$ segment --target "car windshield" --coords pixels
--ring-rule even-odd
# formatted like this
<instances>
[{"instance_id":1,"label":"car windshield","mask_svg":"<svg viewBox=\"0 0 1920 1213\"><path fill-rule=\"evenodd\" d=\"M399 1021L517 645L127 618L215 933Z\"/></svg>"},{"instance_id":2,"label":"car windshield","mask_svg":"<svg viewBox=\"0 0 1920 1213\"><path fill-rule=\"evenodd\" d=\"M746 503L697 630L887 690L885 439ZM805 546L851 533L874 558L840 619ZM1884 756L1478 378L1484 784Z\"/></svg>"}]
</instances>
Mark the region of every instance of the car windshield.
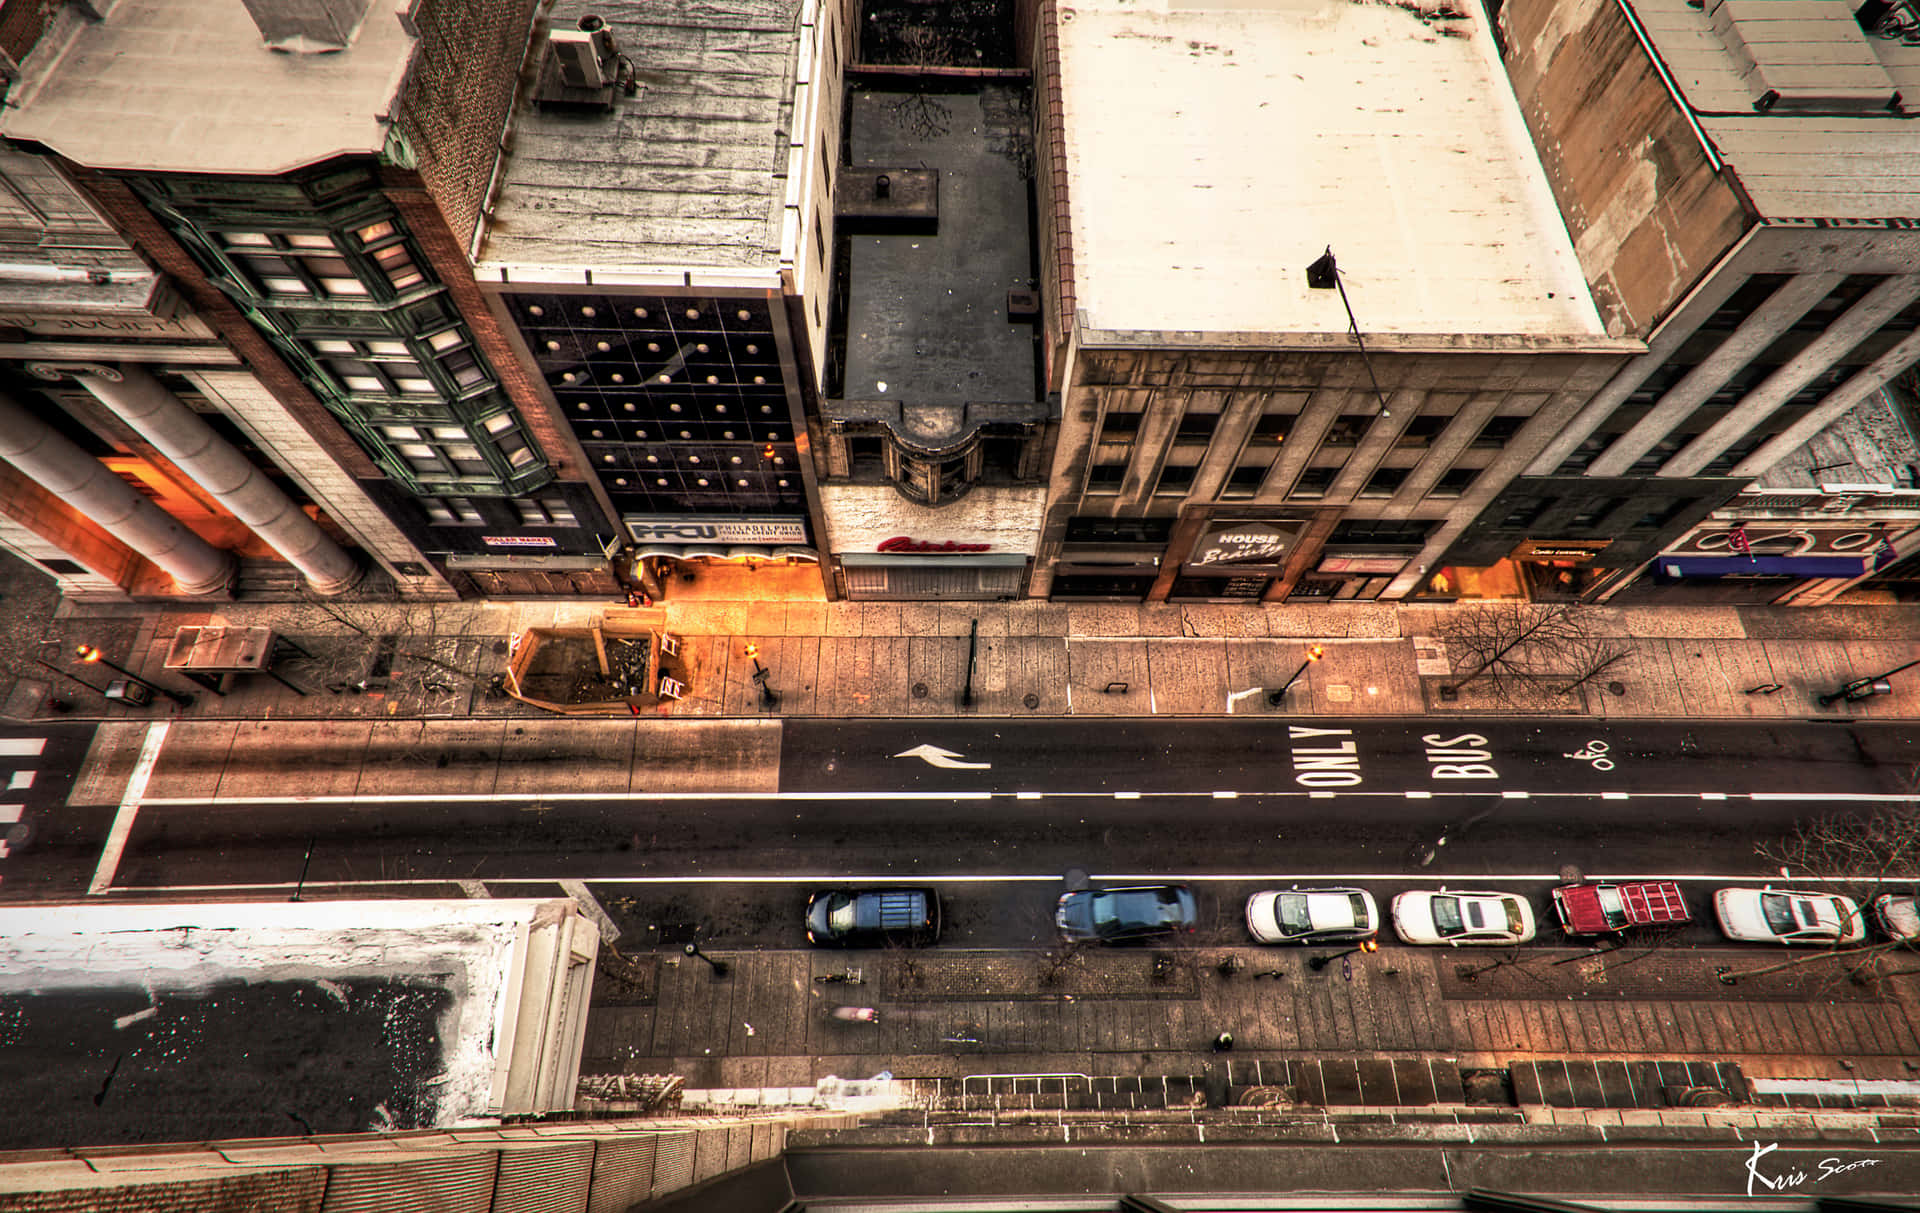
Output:
<instances>
[{"instance_id":1,"label":"car windshield","mask_svg":"<svg viewBox=\"0 0 1920 1213\"><path fill-rule=\"evenodd\" d=\"M1620 890L1611 886L1604 886L1597 890L1597 901L1607 925L1611 927L1625 927L1628 921ZM1512 917L1512 910L1510 906L1509 911ZM1516 923L1515 930L1519 929Z\"/></svg>"},{"instance_id":2,"label":"car windshield","mask_svg":"<svg viewBox=\"0 0 1920 1213\"><path fill-rule=\"evenodd\" d=\"M1308 911L1308 899L1305 894L1293 893L1283 893L1278 896L1275 907L1275 917L1282 931L1288 934L1298 934L1310 929L1311 923Z\"/></svg>"},{"instance_id":3,"label":"car windshield","mask_svg":"<svg viewBox=\"0 0 1920 1213\"><path fill-rule=\"evenodd\" d=\"M829 930L837 934L851 931L855 925L854 900L850 895L843 893L836 893L829 898L827 919Z\"/></svg>"},{"instance_id":4,"label":"car windshield","mask_svg":"<svg viewBox=\"0 0 1920 1213\"><path fill-rule=\"evenodd\" d=\"M1761 908L1767 928L1776 935L1784 935L1794 933L1798 928L1788 896L1776 893L1763 893L1760 898Z\"/></svg>"},{"instance_id":5,"label":"car windshield","mask_svg":"<svg viewBox=\"0 0 1920 1213\"><path fill-rule=\"evenodd\" d=\"M1502 904L1505 911L1508 932L1516 936L1521 934L1524 929L1524 925L1519 904L1513 900L1503 899Z\"/></svg>"},{"instance_id":6,"label":"car windshield","mask_svg":"<svg viewBox=\"0 0 1920 1213\"><path fill-rule=\"evenodd\" d=\"M1462 933L1466 929L1462 919L1459 899L1449 896L1436 896L1430 899L1432 916L1436 933L1443 937Z\"/></svg>"},{"instance_id":7,"label":"car windshield","mask_svg":"<svg viewBox=\"0 0 1920 1213\"><path fill-rule=\"evenodd\" d=\"M1358 893L1348 894L1354 924L1358 927L1365 928L1369 922L1369 916L1365 899Z\"/></svg>"}]
</instances>

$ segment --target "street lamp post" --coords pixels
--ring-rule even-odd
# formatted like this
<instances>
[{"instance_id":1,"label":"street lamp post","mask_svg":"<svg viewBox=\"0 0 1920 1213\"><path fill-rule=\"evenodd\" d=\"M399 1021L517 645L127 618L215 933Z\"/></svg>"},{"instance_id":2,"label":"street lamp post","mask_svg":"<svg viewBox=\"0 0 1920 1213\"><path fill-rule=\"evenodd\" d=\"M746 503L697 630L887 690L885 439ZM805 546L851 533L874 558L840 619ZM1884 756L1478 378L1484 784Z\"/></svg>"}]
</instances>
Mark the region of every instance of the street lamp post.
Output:
<instances>
[{"instance_id":1,"label":"street lamp post","mask_svg":"<svg viewBox=\"0 0 1920 1213\"><path fill-rule=\"evenodd\" d=\"M1356 342L1380 408L1379 417L1390 417L1386 400L1375 375L1362 336L1339 274L1336 259L1329 245L1322 256L1309 265L1306 272L1309 287L1315 289L1337 288L1350 322L1350 331Z\"/></svg>"},{"instance_id":2,"label":"street lamp post","mask_svg":"<svg viewBox=\"0 0 1920 1213\"><path fill-rule=\"evenodd\" d=\"M757 686L760 695L761 705L764 710L771 711L777 707L780 699L779 693L769 686L770 671L762 666L758 659L759 650L756 645L748 644L745 648L745 653L753 663L754 670L751 679Z\"/></svg>"},{"instance_id":3,"label":"street lamp post","mask_svg":"<svg viewBox=\"0 0 1920 1213\"><path fill-rule=\"evenodd\" d=\"M706 963L712 969L714 978L723 978L729 975L730 967L727 962L714 959L708 956L699 949L697 943L689 942L683 948L684 953L689 957L698 959Z\"/></svg>"},{"instance_id":4,"label":"street lamp post","mask_svg":"<svg viewBox=\"0 0 1920 1213\"><path fill-rule=\"evenodd\" d=\"M1853 701L1891 692L1891 687L1885 682L1893 676L1920 664L1920 659L1916 659L1880 674L1865 678L1856 679L1847 683L1834 692L1817 697L1818 705L1825 707L1839 700Z\"/></svg>"},{"instance_id":5,"label":"street lamp post","mask_svg":"<svg viewBox=\"0 0 1920 1213\"><path fill-rule=\"evenodd\" d=\"M1306 650L1305 658L1284 685L1277 689L1267 691L1266 699L1270 707L1278 707L1283 703L1288 692L1310 665L1320 660L1324 654L1323 646L1313 645Z\"/></svg>"},{"instance_id":6,"label":"street lamp post","mask_svg":"<svg viewBox=\"0 0 1920 1213\"><path fill-rule=\"evenodd\" d=\"M1355 946L1340 952L1328 954L1317 954L1309 957L1307 961L1308 968L1315 972L1323 971L1331 962L1358 953L1370 953L1378 951L1378 941L1369 939L1360 942Z\"/></svg>"},{"instance_id":7,"label":"street lamp post","mask_svg":"<svg viewBox=\"0 0 1920 1213\"><path fill-rule=\"evenodd\" d=\"M961 702L963 708L971 708L974 703L973 680L977 650L978 619L974 618L970 630L969 651L965 682Z\"/></svg>"},{"instance_id":8,"label":"street lamp post","mask_svg":"<svg viewBox=\"0 0 1920 1213\"><path fill-rule=\"evenodd\" d=\"M192 698L167 689L140 677L123 667L105 658L98 647L83 644L76 647L76 655L81 662L88 664L101 664L120 673L132 682L144 686L150 691L167 697L182 707L191 706Z\"/></svg>"}]
</instances>

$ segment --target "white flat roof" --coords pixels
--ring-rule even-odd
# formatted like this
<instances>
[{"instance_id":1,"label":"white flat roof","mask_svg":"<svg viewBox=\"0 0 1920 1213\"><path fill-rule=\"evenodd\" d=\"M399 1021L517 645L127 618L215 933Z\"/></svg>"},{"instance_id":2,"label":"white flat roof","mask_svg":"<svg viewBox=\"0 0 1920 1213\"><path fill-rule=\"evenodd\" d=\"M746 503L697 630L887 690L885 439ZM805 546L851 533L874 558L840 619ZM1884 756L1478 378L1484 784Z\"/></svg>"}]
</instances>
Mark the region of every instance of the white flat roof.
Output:
<instances>
[{"instance_id":1,"label":"white flat roof","mask_svg":"<svg viewBox=\"0 0 1920 1213\"><path fill-rule=\"evenodd\" d=\"M1085 327L1099 331L1342 333L1348 321L1336 294L1307 288L1304 268L1331 245L1363 332L1420 335L1513 334L1605 337L1603 328L1476 0L1452 0L1459 19L1422 18L1418 0L1380 3L1330 0L1176 0L1070 0L1059 9L1059 37L1076 286Z\"/></svg>"},{"instance_id":2,"label":"white flat roof","mask_svg":"<svg viewBox=\"0 0 1920 1213\"><path fill-rule=\"evenodd\" d=\"M288 54L269 50L242 0L119 0L97 6L106 13L101 21L71 23L49 31L26 60L0 127L8 137L40 141L77 163L99 168L189 172L278 173L347 153L378 153L386 144L388 119L418 41L402 24L415 0L373 0L352 45L332 54Z\"/></svg>"}]
</instances>

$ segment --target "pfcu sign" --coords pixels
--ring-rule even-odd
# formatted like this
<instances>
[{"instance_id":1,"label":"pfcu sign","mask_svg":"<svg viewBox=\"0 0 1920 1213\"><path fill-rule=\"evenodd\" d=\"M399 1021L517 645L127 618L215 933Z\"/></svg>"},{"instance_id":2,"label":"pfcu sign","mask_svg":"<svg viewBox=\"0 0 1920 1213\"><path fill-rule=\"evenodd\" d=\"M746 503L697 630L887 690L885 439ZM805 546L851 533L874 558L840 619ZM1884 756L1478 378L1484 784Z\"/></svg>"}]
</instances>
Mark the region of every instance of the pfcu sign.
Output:
<instances>
[{"instance_id":1,"label":"pfcu sign","mask_svg":"<svg viewBox=\"0 0 1920 1213\"><path fill-rule=\"evenodd\" d=\"M628 516L624 520L635 543L668 543L803 544L807 542L805 519L798 518L696 515Z\"/></svg>"},{"instance_id":2,"label":"pfcu sign","mask_svg":"<svg viewBox=\"0 0 1920 1213\"><path fill-rule=\"evenodd\" d=\"M984 543L963 543L950 540L942 541L921 540L905 536L896 536L885 540L876 545L876 551L882 553L907 554L960 554L988 552L992 545Z\"/></svg>"}]
</instances>

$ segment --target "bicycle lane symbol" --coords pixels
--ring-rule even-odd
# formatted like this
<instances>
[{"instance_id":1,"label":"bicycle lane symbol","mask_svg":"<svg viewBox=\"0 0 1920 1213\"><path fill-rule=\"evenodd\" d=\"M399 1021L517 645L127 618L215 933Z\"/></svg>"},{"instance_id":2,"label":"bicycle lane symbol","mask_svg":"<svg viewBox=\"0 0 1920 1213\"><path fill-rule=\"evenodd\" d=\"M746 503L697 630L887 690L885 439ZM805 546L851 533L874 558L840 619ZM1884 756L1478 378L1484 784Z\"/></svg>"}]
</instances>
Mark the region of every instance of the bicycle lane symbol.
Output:
<instances>
[{"instance_id":1,"label":"bicycle lane symbol","mask_svg":"<svg viewBox=\"0 0 1920 1213\"><path fill-rule=\"evenodd\" d=\"M1614 769L1615 763L1608 755L1610 751L1609 743L1599 740L1591 740L1582 748L1572 752L1564 752L1562 757L1575 760L1589 762L1595 771L1606 771Z\"/></svg>"}]
</instances>

